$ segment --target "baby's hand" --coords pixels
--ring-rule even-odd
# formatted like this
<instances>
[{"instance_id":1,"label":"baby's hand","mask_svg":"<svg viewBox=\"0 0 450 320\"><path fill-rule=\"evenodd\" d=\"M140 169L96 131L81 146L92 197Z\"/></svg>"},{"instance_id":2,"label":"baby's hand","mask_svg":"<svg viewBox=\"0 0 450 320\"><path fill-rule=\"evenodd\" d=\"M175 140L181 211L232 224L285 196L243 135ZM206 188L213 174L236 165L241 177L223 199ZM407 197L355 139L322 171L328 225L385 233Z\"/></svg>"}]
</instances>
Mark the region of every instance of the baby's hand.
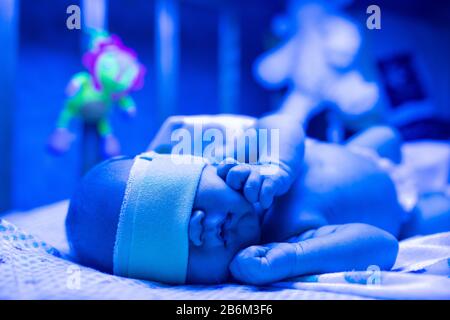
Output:
<instances>
[{"instance_id":1,"label":"baby's hand","mask_svg":"<svg viewBox=\"0 0 450 320\"><path fill-rule=\"evenodd\" d=\"M292 272L295 271L296 258L301 250L298 244L290 243L272 243L267 245L257 246L252 246L241 251L232 261L230 265L230 271L234 278L242 282L257 285L265 284L281 280L296 275Z\"/></svg>"},{"instance_id":2,"label":"baby's hand","mask_svg":"<svg viewBox=\"0 0 450 320\"><path fill-rule=\"evenodd\" d=\"M291 277L355 270L365 271L371 265L376 265L382 270L390 270L395 263L398 251L398 242L396 238L387 232L373 226L357 223L341 225L326 225L317 229L312 229L305 232L288 240L294 242L272 243L265 245L248 247L237 254L232 261L229 268L234 278L244 283L257 284L265 284L285 279Z\"/></svg>"},{"instance_id":3,"label":"baby's hand","mask_svg":"<svg viewBox=\"0 0 450 320\"><path fill-rule=\"evenodd\" d=\"M217 171L218 175L232 188L243 193L243 194L250 203L254 204L259 202L263 209L269 208L272 204L275 196L283 195L289 188L291 184L291 179L287 171L278 166L273 164L263 165L258 165L239 163L234 160L227 159L218 166Z\"/></svg>"}]
</instances>

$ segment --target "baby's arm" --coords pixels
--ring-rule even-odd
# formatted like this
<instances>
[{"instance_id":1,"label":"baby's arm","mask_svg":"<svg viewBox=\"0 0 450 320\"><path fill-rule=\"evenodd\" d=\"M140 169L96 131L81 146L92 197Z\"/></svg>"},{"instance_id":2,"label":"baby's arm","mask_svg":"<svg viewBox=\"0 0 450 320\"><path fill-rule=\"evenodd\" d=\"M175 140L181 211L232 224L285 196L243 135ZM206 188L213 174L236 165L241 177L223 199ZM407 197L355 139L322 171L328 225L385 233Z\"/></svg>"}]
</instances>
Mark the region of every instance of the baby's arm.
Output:
<instances>
[{"instance_id":1,"label":"baby's arm","mask_svg":"<svg viewBox=\"0 0 450 320\"><path fill-rule=\"evenodd\" d=\"M366 270L369 265L377 265L383 270L388 270L394 265L398 250L398 242L391 234L372 226L364 224L347 224L343 225L329 225L313 230L309 230L285 243L275 243L259 246L252 246L243 250L235 257L230 266L230 270L234 278L245 283L254 284L265 284L282 280L287 278L310 274L316 274L355 270Z\"/></svg>"},{"instance_id":2,"label":"baby's arm","mask_svg":"<svg viewBox=\"0 0 450 320\"><path fill-rule=\"evenodd\" d=\"M278 196L287 192L298 175L303 164L304 148L304 133L301 126L292 118L282 114L273 114L257 120L256 127L259 138L259 148L267 148L268 152L259 154L258 161L258 165L237 163L237 161L231 162L226 161L218 166L218 174L226 181L228 185L236 190L243 192L248 201L252 203L259 202L263 208L268 208L272 204L274 196ZM271 138L271 130L277 130L279 139L273 141ZM267 139L262 138L261 129L267 132Z\"/></svg>"},{"instance_id":3,"label":"baby's arm","mask_svg":"<svg viewBox=\"0 0 450 320\"><path fill-rule=\"evenodd\" d=\"M295 119L283 114L278 113L266 116L259 119L256 126L258 130L264 129L269 132L272 130L279 130L279 154L272 154L272 152L260 155L259 160L258 158L260 164L273 164L278 165L290 175L291 183L296 178L303 164L305 136L302 128ZM269 143L268 149L273 151L273 147ZM260 141L260 143L264 143L266 141Z\"/></svg>"}]
</instances>

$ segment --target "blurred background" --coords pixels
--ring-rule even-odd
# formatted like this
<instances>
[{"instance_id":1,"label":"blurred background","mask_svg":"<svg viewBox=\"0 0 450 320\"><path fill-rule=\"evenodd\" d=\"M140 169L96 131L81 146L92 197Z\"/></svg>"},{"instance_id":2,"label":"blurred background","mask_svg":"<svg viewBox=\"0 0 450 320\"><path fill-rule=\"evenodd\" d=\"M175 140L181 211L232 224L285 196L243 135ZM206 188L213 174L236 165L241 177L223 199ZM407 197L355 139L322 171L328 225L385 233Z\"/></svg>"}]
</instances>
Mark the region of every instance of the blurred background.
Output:
<instances>
[{"instance_id":1,"label":"blurred background","mask_svg":"<svg viewBox=\"0 0 450 320\"><path fill-rule=\"evenodd\" d=\"M147 69L143 88L130 94L136 102L137 114L133 119L126 119L116 107L110 114L112 126L125 154L135 154L144 150L166 117L175 114L184 115L230 113L258 116L279 109L294 113L305 108L317 108L308 128L309 134L324 140L337 140L373 123L388 123L398 128L406 140L432 139L449 141L450 135L450 5L448 1L403 0L399 1L347 1L257 0L236 1L204 0L0 0L0 146L0 211L13 209L24 210L68 198L82 173L83 152L82 125L79 120L71 123L70 129L77 137L69 151L57 157L48 151L47 144L66 99L65 89L73 74L85 70L81 58L86 49L87 28L102 28L118 35L127 46L135 50L140 61ZM81 6L81 30L69 30L66 25L69 14L65 12L70 5ZM381 29L369 29L367 8L375 3L380 9ZM322 104L334 105L338 119L323 114ZM338 137L328 132L334 126Z\"/></svg>"}]
</instances>

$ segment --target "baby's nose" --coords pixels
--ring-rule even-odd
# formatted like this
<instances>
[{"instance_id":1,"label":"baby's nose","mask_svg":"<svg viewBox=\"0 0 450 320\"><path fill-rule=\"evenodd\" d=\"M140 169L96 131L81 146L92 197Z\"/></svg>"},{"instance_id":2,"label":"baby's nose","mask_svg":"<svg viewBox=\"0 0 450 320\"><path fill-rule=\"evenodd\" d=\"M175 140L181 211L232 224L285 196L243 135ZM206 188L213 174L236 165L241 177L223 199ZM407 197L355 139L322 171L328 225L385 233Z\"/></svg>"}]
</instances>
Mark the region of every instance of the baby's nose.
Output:
<instances>
[{"instance_id":1,"label":"baby's nose","mask_svg":"<svg viewBox=\"0 0 450 320\"><path fill-rule=\"evenodd\" d=\"M211 214L211 216L206 218L204 224L205 232L205 236L211 241L218 241L223 244L226 239L226 234L231 227L230 223L231 221L231 215L222 213Z\"/></svg>"}]
</instances>

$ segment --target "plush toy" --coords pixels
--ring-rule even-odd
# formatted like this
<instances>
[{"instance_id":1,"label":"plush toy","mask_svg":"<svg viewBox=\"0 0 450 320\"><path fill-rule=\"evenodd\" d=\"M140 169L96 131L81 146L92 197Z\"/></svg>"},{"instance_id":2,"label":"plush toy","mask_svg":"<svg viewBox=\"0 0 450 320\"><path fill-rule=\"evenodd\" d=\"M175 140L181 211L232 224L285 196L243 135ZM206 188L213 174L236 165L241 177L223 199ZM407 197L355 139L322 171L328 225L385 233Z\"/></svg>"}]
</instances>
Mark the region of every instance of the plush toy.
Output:
<instances>
[{"instance_id":1,"label":"plush toy","mask_svg":"<svg viewBox=\"0 0 450 320\"><path fill-rule=\"evenodd\" d=\"M361 44L361 36L356 24L343 14L342 7L350 1L320 1L292 0L288 8L287 16L274 18L274 33L279 37L286 39L281 45L265 53L257 59L254 70L257 80L268 89L275 89L283 87L289 87L288 94L281 107L281 111L285 112L298 119L302 124L307 125L311 117L323 110L323 106L330 107L335 116L333 119L345 126L352 122L362 122L363 117L365 122L368 116L373 120L379 95L377 84L366 81L358 70L352 66Z\"/></svg>"},{"instance_id":2,"label":"plush toy","mask_svg":"<svg viewBox=\"0 0 450 320\"><path fill-rule=\"evenodd\" d=\"M71 120L78 117L86 124L95 126L101 139L103 157L110 157L120 154L120 145L113 133L108 117L112 108L116 104L132 118L136 113L136 107L134 101L129 94L132 91L140 89L143 85L145 70L144 66L139 63L135 52L123 44L119 37L102 32L98 32L93 36L89 45L89 51L83 55L83 63L87 70L74 75L70 81L66 90L67 98L64 108L59 117L56 129L50 138L49 145L51 151L56 154L62 154L69 150L71 144L74 139L74 135L68 129Z\"/></svg>"}]
</instances>

